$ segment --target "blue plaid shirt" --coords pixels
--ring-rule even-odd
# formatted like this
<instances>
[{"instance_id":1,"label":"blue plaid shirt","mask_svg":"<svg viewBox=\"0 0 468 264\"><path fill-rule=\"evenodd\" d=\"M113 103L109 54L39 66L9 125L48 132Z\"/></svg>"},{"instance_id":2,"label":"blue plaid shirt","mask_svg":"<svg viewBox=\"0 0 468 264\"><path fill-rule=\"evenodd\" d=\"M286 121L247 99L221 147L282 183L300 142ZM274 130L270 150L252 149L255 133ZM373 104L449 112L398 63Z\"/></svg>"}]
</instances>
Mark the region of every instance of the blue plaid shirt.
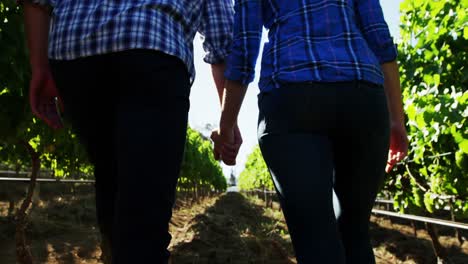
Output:
<instances>
[{"instance_id":1,"label":"blue plaid shirt","mask_svg":"<svg viewBox=\"0 0 468 264\"><path fill-rule=\"evenodd\" d=\"M233 9L232 0L113 0L109 1L97 0L23 0L51 7L51 25L49 37L49 58L59 60L70 60L78 58L132 49L145 49L158 50L180 58L186 65L193 81L195 74L193 59L193 40L197 30L203 37L203 45L206 52L204 59L207 63L213 64L223 62L228 53L232 40Z\"/></svg>"},{"instance_id":2,"label":"blue plaid shirt","mask_svg":"<svg viewBox=\"0 0 468 264\"><path fill-rule=\"evenodd\" d=\"M235 9L234 41L232 51L227 60L227 68L225 75L227 79L239 81L246 85L253 81L255 65L259 50L263 25L269 30L268 41L264 46L259 87L263 91L279 88L281 83L314 81L327 82L358 80L363 80L379 84L383 83L383 76L380 64L395 60L397 55L395 46L391 37L378 0L236 0Z\"/></svg>"}]
</instances>

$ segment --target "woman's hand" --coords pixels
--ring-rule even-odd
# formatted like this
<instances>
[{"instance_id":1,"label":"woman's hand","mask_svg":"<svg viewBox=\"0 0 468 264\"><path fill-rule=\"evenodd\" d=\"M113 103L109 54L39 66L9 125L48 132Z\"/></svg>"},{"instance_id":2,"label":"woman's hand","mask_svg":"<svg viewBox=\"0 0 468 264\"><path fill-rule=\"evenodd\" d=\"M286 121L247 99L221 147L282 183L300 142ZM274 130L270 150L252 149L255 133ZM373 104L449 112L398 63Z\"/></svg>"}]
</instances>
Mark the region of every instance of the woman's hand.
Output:
<instances>
[{"instance_id":1,"label":"woman's hand","mask_svg":"<svg viewBox=\"0 0 468 264\"><path fill-rule=\"evenodd\" d=\"M381 66L384 76L384 86L386 94L391 124L390 145L388 159L386 169L387 174L393 167L393 166L405 158L408 151L408 140L405 125L405 116L403 110L403 106L399 70L398 63L395 61L382 64Z\"/></svg>"},{"instance_id":2,"label":"woman's hand","mask_svg":"<svg viewBox=\"0 0 468 264\"><path fill-rule=\"evenodd\" d=\"M54 129L62 128L62 122L59 111L63 111L63 105L59 95L49 67L41 67L43 68L33 69L32 74L32 78L30 84L29 98L31 107L33 114L47 123L47 125ZM58 107L56 101L56 100L58 100Z\"/></svg>"},{"instance_id":3,"label":"woman's hand","mask_svg":"<svg viewBox=\"0 0 468 264\"><path fill-rule=\"evenodd\" d=\"M406 157L408 150L408 145L409 143L405 126L402 124L392 124L391 129L390 140L390 144L387 163L386 170L388 174L395 165Z\"/></svg>"}]
</instances>

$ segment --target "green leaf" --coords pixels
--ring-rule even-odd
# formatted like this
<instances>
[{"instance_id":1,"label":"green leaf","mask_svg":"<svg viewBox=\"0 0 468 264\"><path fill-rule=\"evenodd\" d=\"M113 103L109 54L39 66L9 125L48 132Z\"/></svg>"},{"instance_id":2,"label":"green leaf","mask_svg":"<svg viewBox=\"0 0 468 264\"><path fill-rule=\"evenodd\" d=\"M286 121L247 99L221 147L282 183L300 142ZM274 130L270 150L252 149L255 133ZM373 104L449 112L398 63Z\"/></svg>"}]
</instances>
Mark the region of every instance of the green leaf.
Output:
<instances>
[{"instance_id":1,"label":"green leaf","mask_svg":"<svg viewBox=\"0 0 468 264\"><path fill-rule=\"evenodd\" d=\"M459 146L462 151L466 154L468 154L468 140L463 140L460 144L459 142Z\"/></svg>"},{"instance_id":2,"label":"green leaf","mask_svg":"<svg viewBox=\"0 0 468 264\"><path fill-rule=\"evenodd\" d=\"M424 203L425 207L428 212L433 213L434 211L434 199L432 194L428 192L424 194Z\"/></svg>"},{"instance_id":3,"label":"green leaf","mask_svg":"<svg viewBox=\"0 0 468 264\"><path fill-rule=\"evenodd\" d=\"M463 135L461 133L458 129L456 124L453 124L450 128L450 132L452 135L456 143L459 144L463 142L461 141L464 141Z\"/></svg>"},{"instance_id":4,"label":"green leaf","mask_svg":"<svg viewBox=\"0 0 468 264\"><path fill-rule=\"evenodd\" d=\"M435 87L436 86L439 86L440 82L440 75L438 74L434 74L433 78L434 82Z\"/></svg>"},{"instance_id":5,"label":"green leaf","mask_svg":"<svg viewBox=\"0 0 468 264\"><path fill-rule=\"evenodd\" d=\"M462 96L458 99L459 103L463 105L464 104L468 101L468 91L465 91Z\"/></svg>"}]
</instances>

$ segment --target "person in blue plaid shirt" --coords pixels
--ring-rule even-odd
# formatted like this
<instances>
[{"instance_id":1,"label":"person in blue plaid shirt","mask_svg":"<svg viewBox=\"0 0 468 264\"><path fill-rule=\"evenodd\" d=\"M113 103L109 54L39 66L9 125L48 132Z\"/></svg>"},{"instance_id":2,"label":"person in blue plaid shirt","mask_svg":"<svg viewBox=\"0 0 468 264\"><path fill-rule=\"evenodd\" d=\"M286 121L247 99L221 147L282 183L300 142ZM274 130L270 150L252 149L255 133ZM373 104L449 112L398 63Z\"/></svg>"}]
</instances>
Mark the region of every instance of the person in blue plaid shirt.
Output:
<instances>
[{"instance_id":1,"label":"person in blue plaid shirt","mask_svg":"<svg viewBox=\"0 0 468 264\"><path fill-rule=\"evenodd\" d=\"M204 36L205 61L212 65L213 75L220 97L222 92L224 63L232 41L233 8L230 0L23 0L25 25L32 69L32 79L30 85L30 101L33 113L55 129L63 126L58 112L62 110L89 154L89 158L95 167L97 219L103 239L104 249L111 248L112 264L139 263L167 263L170 255L167 249L171 239L168 229L175 197L176 185L183 156L186 135L190 88L195 77L193 58L193 40L197 31ZM239 147L242 140L237 128L237 142ZM55 97L61 107L56 107Z\"/></svg>"},{"instance_id":2,"label":"person in blue plaid shirt","mask_svg":"<svg viewBox=\"0 0 468 264\"><path fill-rule=\"evenodd\" d=\"M378 189L383 180L385 169L389 170L406 155L408 147L401 96L396 49L385 21L379 0L236 0L235 9L234 39L232 51L228 57L225 75L227 79L219 131L214 131L215 150L222 159L235 159L230 151L220 149L215 145L235 144L235 124L247 86L253 80L263 27L268 28L268 40L263 50L260 80L258 138L263 156L272 176L285 217L299 264L323 263L338 264L373 264L375 260L369 236L369 218ZM335 216L332 200L333 189L340 201L340 214Z\"/></svg>"}]
</instances>

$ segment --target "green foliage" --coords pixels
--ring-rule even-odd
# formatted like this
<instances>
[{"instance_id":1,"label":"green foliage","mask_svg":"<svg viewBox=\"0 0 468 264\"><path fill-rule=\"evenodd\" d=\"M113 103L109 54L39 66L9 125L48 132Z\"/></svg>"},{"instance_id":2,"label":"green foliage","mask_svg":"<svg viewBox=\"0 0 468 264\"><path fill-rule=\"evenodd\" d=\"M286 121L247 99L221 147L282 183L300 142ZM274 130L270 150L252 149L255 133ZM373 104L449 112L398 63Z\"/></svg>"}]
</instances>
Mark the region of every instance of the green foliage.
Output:
<instances>
[{"instance_id":1,"label":"green foliage","mask_svg":"<svg viewBox=\"0 0 468 264\"><path fill-rule=\"evenodd\" d=\"M409 211L413 213L431 213L451 204L457 216L468 217L468 144L468 128L467 124L468 110L468 69L466 65L468 50L468 1L462 0L439 1L419 0L406 0L401 5L401 28L402 42L399 46L399 59L401 67L404 104L408 122L407 126L411 144L408 159L414 161L395 169L386 184L384 191L393 195L397 207L402 211Z\"/></svg>"},{"instance_id":2,"label":"green foliage","mask_svg":"<svg viewBox=\"0 0 468 264\"><path fill-rule=\"evenodd\" d=\"M15 6L13 1L0 1L0 106L0 122L1 126L0 133L0 139L6 140L10 140L17 135L19 126L21 125L21 121L25 119L28 112L26 109L27 105L25 94L27 94L27 81L29 77L28 63L23 31L21 14L20 9Z\"/></svg>"},{"instance_id":3,"label":"green foliage","mask_svg":"<svg viewBox=\"0 0 468 264\"><path fill-rule=\"evenodd\" d=\"M206 190L225 191L227 188L227 182L220 165L214 158L212 152L212 142L205 138L198 132L189 128L187 132L187 139L185 151L185 155L182 167L178 186L180 190L190 190L194 188L198 190Z\"/></svg>"},{"instance_id":4,"label":"green foliage","mask_svg":"<svg viewBox=\"0 0 468 264\"><path fill-rule=\"evenodd\" d=\"M54 132L42 122L34 118L30 110L28 102L28 90L30 75L28 56L24 34L22 11L13 1L0 0L0 122L0 164L5 165L13 169L27 169L30 165L30 158L19 142L28 142L40 154L41 168L51 171L56 177L65 177L71 175L89 175L92 169L83 150L78 143L77 139L69 129Z\"/></svg>"},{"instance_id":5,"label":"green foliage","mask_svg":"<svg viewBox=\"0 0 468 264\"><path fill-rule=\"evenodd\" d=\"M238 183L240 190L251 190L255 189L266 190L274 191L274 186L269 172L262 155L260 149L257 145L249 156L246 163L246 167L244 171L240 174Z\"/></svg>"}]
</instances>

